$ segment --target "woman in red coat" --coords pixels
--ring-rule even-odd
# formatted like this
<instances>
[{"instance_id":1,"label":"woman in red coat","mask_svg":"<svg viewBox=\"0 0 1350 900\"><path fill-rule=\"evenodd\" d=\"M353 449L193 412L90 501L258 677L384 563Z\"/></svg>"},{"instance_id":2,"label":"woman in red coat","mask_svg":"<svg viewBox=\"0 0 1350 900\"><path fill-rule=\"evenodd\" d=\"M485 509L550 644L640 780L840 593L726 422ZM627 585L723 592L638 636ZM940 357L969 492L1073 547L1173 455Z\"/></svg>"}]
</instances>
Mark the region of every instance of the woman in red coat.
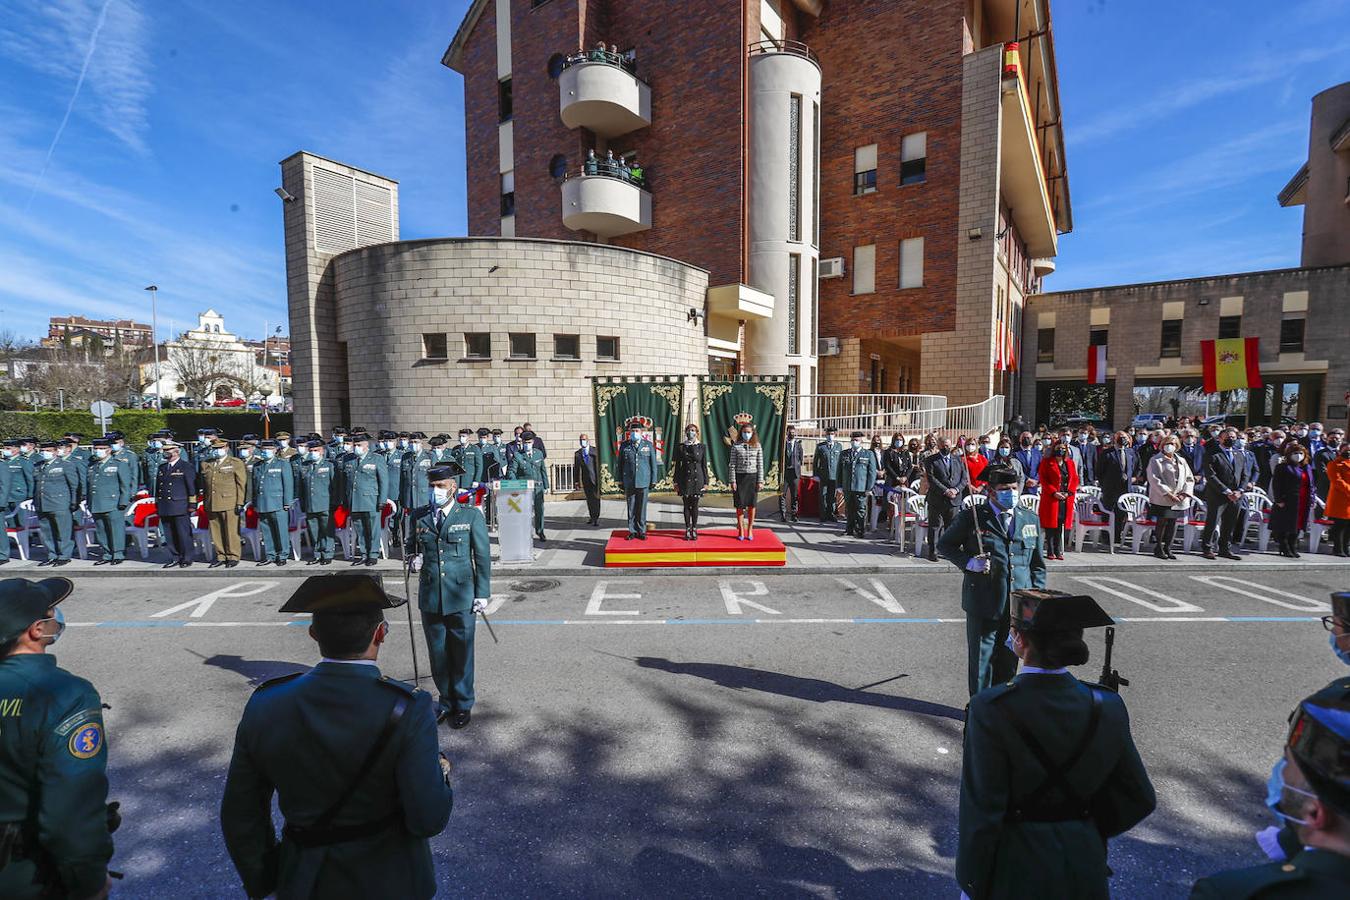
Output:
<instances>
[{"instance_id":1,"label":"woman in red coat","mask_svg":"<svg viewBox=\"0 0 1350 900\"><path fill-rule=\"evenodd\" d=\"M965 447L965 462L968 469L970 485L974 490L983 489L984 482L981 476L989 461L980 451L978 445L969 442Z\"/></svg>"},{"instance_id":2,"label":"woman in red coat","mask_svg":"<svg viewBox=\"0 0 1350 900\"><path fill-rule=\"evenodd\" d=\"M1051 454L1042 459L1038 471L1037 479L1040 484L1039 518L1045 535L1046 550L1045 559L1063 560L1065 530L1072 526L1076 493L1079 486L1079 476L1075 464L1069 454L1069 444L1056 444Z\"/></svg>"}]
</instances>

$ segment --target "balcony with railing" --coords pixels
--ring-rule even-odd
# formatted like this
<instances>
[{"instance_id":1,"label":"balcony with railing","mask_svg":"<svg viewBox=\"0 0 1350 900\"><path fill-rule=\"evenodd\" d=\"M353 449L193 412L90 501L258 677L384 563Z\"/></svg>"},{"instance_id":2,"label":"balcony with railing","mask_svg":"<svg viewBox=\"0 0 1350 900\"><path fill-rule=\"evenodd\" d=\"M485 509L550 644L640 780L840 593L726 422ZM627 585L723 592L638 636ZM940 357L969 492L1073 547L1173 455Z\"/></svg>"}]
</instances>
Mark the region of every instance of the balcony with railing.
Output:
<instances>
[{"instance_id":1,"label":"balcony with railing","mask_svg":"<svg viewBox=\"0 0 1350 900\"><path fill-rule=\"evenodd\" d=\"M566 174L561 186L563 224L571 230L591 232L601 237L610 238L647 230L652 227L652 210L651 195L645 186L645 178L638 180L628 170L622 169L605 160L590 161L580 170Z\"/></svg>"},{"instance_id":2,"label":"balcony with railing","mask_svg":"<svg viewBox=\"0 0 1350 900\"><path fill-rule=\"evenodd\" d=\"M566 58L558 78L560 94L560 117L568 128L584 127L605 138L614 138L651 125L651 91L649 86L636 76L634 61L624 55L597 48L589 51L583 50Z\"/></svg>"}]
</instances>

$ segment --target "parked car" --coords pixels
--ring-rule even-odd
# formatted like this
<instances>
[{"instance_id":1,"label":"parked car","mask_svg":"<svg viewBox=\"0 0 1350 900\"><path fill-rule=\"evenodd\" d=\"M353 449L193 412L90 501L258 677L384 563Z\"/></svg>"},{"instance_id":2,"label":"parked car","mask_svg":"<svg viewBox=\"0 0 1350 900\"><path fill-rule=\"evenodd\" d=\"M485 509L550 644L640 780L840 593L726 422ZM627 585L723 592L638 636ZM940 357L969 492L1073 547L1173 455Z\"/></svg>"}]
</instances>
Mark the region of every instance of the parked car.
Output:
<instances>
[{"instance_id":1,"label":"parked car","mask_svg":"<svg viewBox=\"0 0 1350 900\"><path fill-rule=\"evenodd\" d=\"M1236 414L1217 414L1206 417L1202 420L1201 425L1207 427L1211 425L1232 426L1241 429L1246 427L1247 419L1246 415Z\"/></svg>"},{"instance_id":2,"label":"parked car","mask_svg":"<svg viewBox=\"0 0 1350 900\"><path fill-rule=\"evenodd\" d=\"M1135 415L1132 420L1131 425L1136 429L1151 429L1161 427L1168 418L1167 414L1159 413L1141 413Z\"/></svg>"},{"instance_id":3,"label":"parked car","mask_svg":"<svg viewBox=\"0 0 1350 900\"><path fill-rule=\"evenodd\" d=\"M1066 427L1072 429L1085 428L1092 425L1097 431L1109 430L1109 424L1105 417L1084 415L1074 415L1059 421L1051 423L1052 427Z\"/></svg>"},{"instance_id":4,"label":"parked car","mask_svg":"<svg viewBox=\"0 0 1350 900\"><path fill-rule=\"evenodd\" d=\"M236 408L245 406L245 401L241 398L227 398L216 400L213 405L218 408Z\"/></svg>"}]
</instances>

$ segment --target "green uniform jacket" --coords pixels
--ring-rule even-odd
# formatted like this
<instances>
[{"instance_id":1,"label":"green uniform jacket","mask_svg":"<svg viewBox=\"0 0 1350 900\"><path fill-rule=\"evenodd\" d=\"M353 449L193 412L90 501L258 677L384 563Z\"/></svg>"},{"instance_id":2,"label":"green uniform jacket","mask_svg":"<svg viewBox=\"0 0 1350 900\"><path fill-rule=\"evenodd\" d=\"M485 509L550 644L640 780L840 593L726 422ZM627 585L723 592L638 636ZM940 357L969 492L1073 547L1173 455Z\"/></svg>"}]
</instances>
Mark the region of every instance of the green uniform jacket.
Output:
<instances>
[{"instance_id":1,"label":"green uniform jacket","mask_svg":"<svg viewBox=\"0 0 1350 900\"><path fill-rule=\"evenodd\" d=\"M1046 568L1041 552L1041 532L1037 514L1019 506L1014 512L1012 535L1006 534L995 510L987 504L981 504L961 510L939 540L935 551L963 571L962 610L983 619L997 619L1008 606L1011 592L1015 590L1046 587ZM978 525L980 543L989 560L987 573L967 573L964 568L978 551L973 531Z\"/></svg>"},{"instance_id":2,"label":"green uniform jacket","mask_svg":"<svg viewBox=\"0 0 1350 900\"><path fill-rule=\"evenodd\" d=\"M645 439L639 442L631 440L625 441L620 448L618 456L618 477L625 492L637 489L651 489L660 479L659 471L664 465L664 461L652 442ZM512 457L512 467L523 456L520 451ZM539 451L532 450L527 453L532 456L537 455Z\"/></svg>"},{"instance_id":3,"label":"green uniform jacket","mask_svg":"<svg viewBox=\"0 0 1350 900\"><path fill-rule=\"evenodd\" d=\"M269 681L253 692L238 726L219 816L226 846L249 897L263 897L275 892L278 898L429 898L435 894L435 875L428 839L445 829L454 797L439 768L435 715L430 695L409 685L383 677L375 665L322 662L309 672ZM274 793L286 822L309 827L353 783L364 757L385 726L400 695L411 701L388 743L332 822L335 827L358 826L390 819L389 824L368 837L304 850L285 837L278 842L270 814Z\"/></svg>"},{"instance_id":4,"label":"green uniform jacket","mask_svg":"<svg viewBox=\"0 0 1350 900\"><path fill-rule=\"evenodd\" d=\"M380 511L388 495L386 487L387 466L383 458L372 451L361 457L349 453L342 461L342 493L344 503L350 512L374 513Z\"/></svg>"},{"instance_id":5,"label":"green uniform jacket","mask_svg":"<svg viewBox=\"0 0 1350 900\"><path fill-rule=\"evenodd\" d=\"M83 499L82 490L86 483L86 476L78 463L58 457L49 462L44 462L35 469L35 506L38 512L71 512Z\"/></svg>"},{"instance_id":6,"label":"green uniform jacket","mask_svg":"<svg viewBox=\"0 0 1350 900\"><path fill-rule=\"evenodd\" d=\"M451 458L465 469L464 474L459 477L458 482L467 488L471 485L483 480L484 462L480 448L475 444L471 443L461 447L457 445L451 452Z\"/></svg>"},{"instance_id":7,"label":"green uniform jacket","mask_svg":"<svg viewBox=\"0 0 1350 900\"><path fill-rule=\"evenodd\" d=\"M960 802L956 874L959 885L972 900L991 898L1108 898L1106 838L1122 834L1151 813L1156 805L1156 795L1131 737L1127 709L1118 694L1088 686L1066 674L1021 674L1008 684L993 686L972 697L966 719ZM1101 696L1100 722L1084 753L1064 775L1069 785L1090 810L1089 818L1047 822L1006 822L1009 812L1020 806L1066 804L1066 797L1056 786L1036 795L1048 774L1012 724L1019 721L1056 762L1066 762L1088 730L1093 690Z\"/></svg>"},{"instance_id":8,"label":"green uniform jacket","mask_svg":"<svg viewBox=\"0 0 1350 900\"><path fill-rule=\"evenodd\" d=\"M877 478L877 465L875 456L869 448L854 449L851 447L839 455L836 481L846 492L863 493L872 490Z\"/></svg>"},{"instance_id":9,"label":"green uniform jacket","mask_svg":"<svg viewBox=\"0 0 1350 900\"><path fill-rule=\"evenodd\" d=\"M147 449L141 459L141 466L140 481L152 497L156 495L156 486L159 466L166 460L163 451Z\"/></svg>"},{"instance_id":10,"label":"green uniform jacket","mask_svg":"<svg viewBox=\"0 0 1350 900\"><path fill-rule=\"evenodd\" d=\"M340 502L340 496L338 490L340 477L336 465L326 458L319 461L308 460L301 465L298 496L302 510L306 513L330 513L336 510Z\"/></svg>"},{"instance_id":11,"label":"green uniform jacket","mask_svg":"<svg viewBox=\"0 0 1350 900\"><path fill-rule=\"evenodd\" d=\"M823 441L816 446L813 458L813 475L822 482L827 482L835 480L838 474L839 461L842 455L842 446L837 442Z\"/></svg>"},{"instance_id":12,"label":"green uniform jacket","mask_svg":"<svg viewBox=\"0 0 1350 900\"><path fill-rule=\"evenodd\" d=\"M428 471L433 464L434 456L430 451L424 449L417 452L407 451L402 459L401 482L400 486L401 492L400 506L406 510L410 510L426 504L429 492Z\"/></svg>"},{"instance_id":13,"label":"green uniform jacket","mask_svg":"<svg viewBox=\"0 0 1350 900\"><path fill-rule=\"evenodd\" d=\"M1248 898L1267 898L1283 900L1323 900L1329 898L1350 896L1350 857L1323 850L1304 849L1286 863L1276 862L1218 873L1198 881L1191 892L1191 900L1244 900Z\"/></svg>"},{"instance_id":14,"label":"green uniform jacket","mask_svg":"<svg viewBox=\"0 0 1350 900\"><path fill-rule=\"evenodd\" d=\"M133 491L139 486L141 470L141 462L139 456L133 451L124 447L120 452L111 453L111 457L121 461L126 465L133 481Z\"/></svg>"},{"instance_id":15,"label":"green uniform jacket","mask_svg":"<svg viewBox=\"0 0 1350 900\"><path fill-rule=\"evenodd\" d=\"M94 459L88 470L88 505L90 513L109 513L129 507L135 490L135 477L132 470L125 460L113 455L101 460Z\"/></svg>"},{"instance_id":16,"label":"green uniform jacket","mask_svg":"<svg viewBox=\"0 0 1350 900\"><path fill-rule=\"evenodd\" d=\"M36 856L45 855L59 877L61 888L51 896L87 897L103 887L114 844L107 828L107 754L100 696L89 682L58 667L54 656L44 653L12 655L0 661L0 822L23 822L25 846ZM11 861L0 874L0 897L12 900L42 896L41 887L32 883L36 866L32 859Z\"/></svg>"},{"instance_id":17,"label":"green uniform jacket","mask_svg":"<svg viewBox=\"0 0 1350 900\"><path fill-rule=\"evenodd\" d=\"M295 496L291 463L275 457L269 461L265 460L258 463L250 470L250 487L254 511L260 513L270 513L280 511L294 502Z\"/></svg>"},{"instance_id":18,"label":"green uniform jacket","mask_svg":"<svg viewBox=\"0 0 1350 900\"><path fill-rule=\"evenodd\" d=\"M542 451L532 447L528 449L516 452L511 459L506 477L509 480L531 480L535 482L534 488L536 492L547 490L549 485L546 459ZM654 449L651 455L655 456Z\"/></svg>"},{"instance_id":19,"label":"green uniform jacket","mask_svg":"<svg viewBox=\"0 0 1350 900\"><path fill-rule=\"evenodd\" d=\"M0 500L14 506L33 498L35 482L33 461L21 454L16 454L8 460L0 463L7 471L10 478L8 491Z\"/></svg>"},{"instance_id":20,"label":"green uniform jacket","mask_svg":"<svg viewBox=\"0 0 1350 900\"><path fill-rule=\"evenodd\" d=\"M439 528L435 525L434 508L425 506L415 512L415 541L422 560L419 576L419 606L421 610L445 615L470 609L474 599L488 599L491 595L491 563L489 538L483 514L475 508L456 502L450 505Z\"/></svg>"},{"instance_id":21,"label":"green uniform jacket","mask_svg":"<svg viewBox=\"0 0 1350 900\"><path fill-rule=\"evenodd\" d=\"M404 508L401 497L402 463L404 451L395 450L377 451L378 455L385 461L386 473L386 497L400 504L400 509Z\"/></svg>"}]
</instances>

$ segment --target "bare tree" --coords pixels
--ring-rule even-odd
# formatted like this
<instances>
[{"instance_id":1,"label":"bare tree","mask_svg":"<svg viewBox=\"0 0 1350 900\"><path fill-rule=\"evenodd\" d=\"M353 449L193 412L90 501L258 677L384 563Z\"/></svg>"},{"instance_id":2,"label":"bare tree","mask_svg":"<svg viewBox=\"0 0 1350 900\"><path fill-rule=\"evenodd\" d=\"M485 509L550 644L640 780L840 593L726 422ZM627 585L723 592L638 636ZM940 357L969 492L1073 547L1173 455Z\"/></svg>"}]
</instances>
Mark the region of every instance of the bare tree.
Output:
<instances>
[{"instance_id":1,"label":"bare tree","mask_svg":"<svg viewBox=\"0 0 1350 900\"><path fill-rule=\"evenodd\" d=\"M198 400L210 401L215 399L218 391L234 386L243 375L246 367L241 363L240 354L206 345L185 342L169 345L168 368L174 375L185 393Z\"/></svg>"}]
</instances>

